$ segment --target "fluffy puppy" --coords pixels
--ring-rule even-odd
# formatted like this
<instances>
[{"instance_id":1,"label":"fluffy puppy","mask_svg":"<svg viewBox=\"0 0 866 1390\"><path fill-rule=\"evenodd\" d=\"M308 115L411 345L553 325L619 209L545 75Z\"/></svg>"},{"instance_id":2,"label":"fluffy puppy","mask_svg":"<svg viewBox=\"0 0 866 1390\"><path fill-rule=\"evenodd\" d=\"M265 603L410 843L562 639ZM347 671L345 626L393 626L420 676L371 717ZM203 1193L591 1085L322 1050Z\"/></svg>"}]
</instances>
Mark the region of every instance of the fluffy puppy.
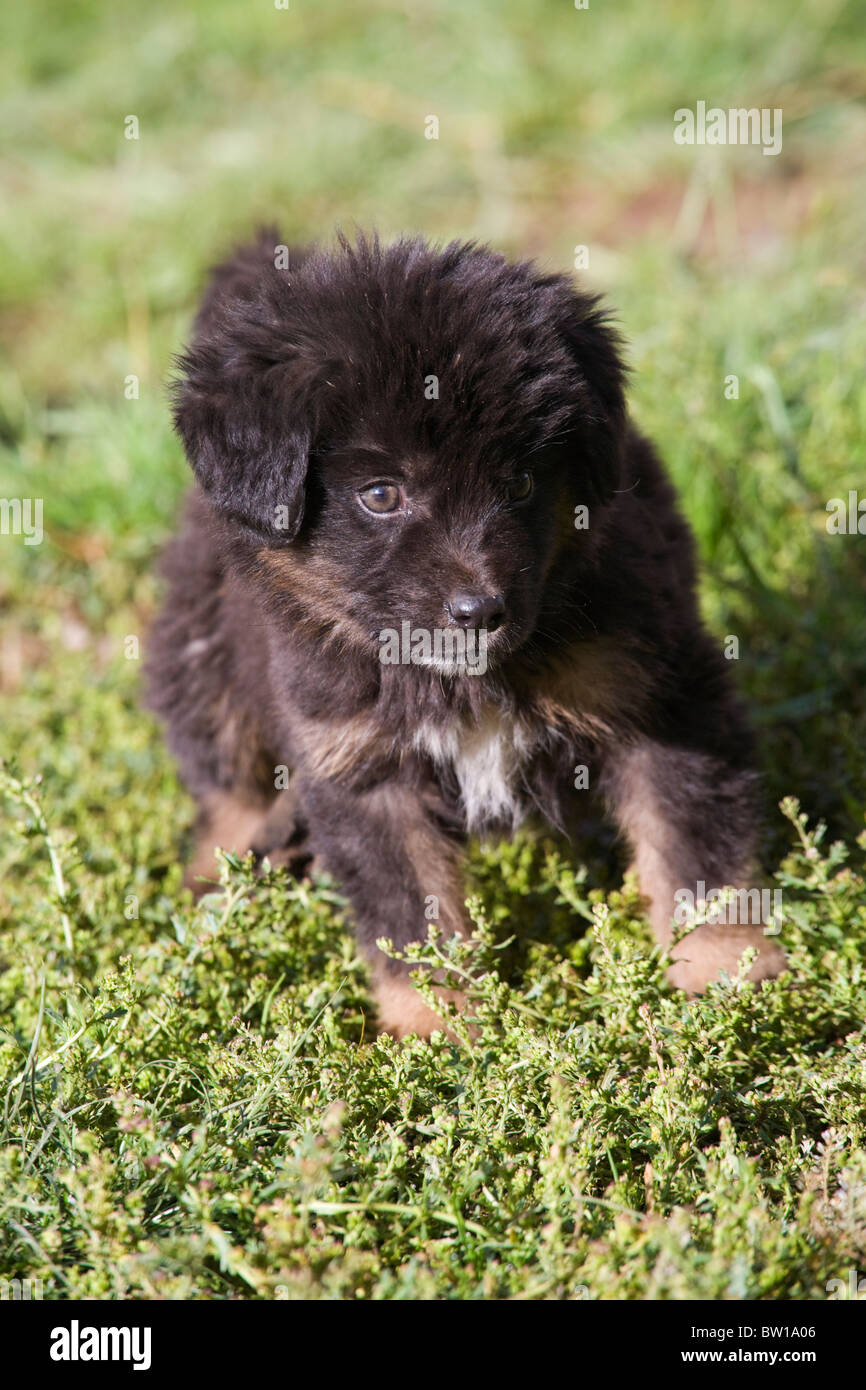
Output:
<instances>
[{"instance_id":1,"label":"fluffy puppy","mask_svg":"<svg viewBox=\"0 0 866 1390\"><path fill-rule=\"evenodd\" d=\"M448 932L466 930L459 861L467 834L509 833L531 812L568 832L591 791L600 793L629 845L658 941L670 942L675 894L743 885L752 871L756 794L751 738L722 654L698 617L692 538L652 447L627 420L619 342L596 298L576 291L570 280L465 243L437 249L416 238L383 248L375 238L291 255L289 269L276 268L279 235L272 231L216 269L175 386L175 421L197 481L165 565L170 590L149 642L150 704L167 722L169 741L201 812L193 875L214 874L213 845L288 862L315 854L350 899L360 941L374 966L381 1025L399 1035L440 1026L400 966L378 953L375 938L389 935L399 947L425 936L429 914ZM701 925L672 949L674 983L696 992L755 945L754 979L778 973L785 959L758 923Z\"/></svg>"}]
</instances>

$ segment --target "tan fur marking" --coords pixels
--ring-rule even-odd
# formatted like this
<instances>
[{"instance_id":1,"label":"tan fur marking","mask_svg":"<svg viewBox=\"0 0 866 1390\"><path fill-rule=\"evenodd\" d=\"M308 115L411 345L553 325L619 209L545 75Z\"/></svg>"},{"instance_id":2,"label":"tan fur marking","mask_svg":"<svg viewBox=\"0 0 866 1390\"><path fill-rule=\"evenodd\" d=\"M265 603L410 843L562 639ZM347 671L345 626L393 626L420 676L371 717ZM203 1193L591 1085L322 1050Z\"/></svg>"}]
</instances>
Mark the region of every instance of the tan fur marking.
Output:
<instances>
[{"instance_id":1,"label":"tan fur marking","mask_svg":"<svg viewBox=\"0 0 866 1390\"><path fill-rule=\"evenodd\" d=\"M252 805L228 794L218 794L208 798L203 807L203 828L198 834L193 857L185 876L186 885L198 894L206 892L209 883L218 882L218 871L214 856L216 847L243 855L249 850L263 822L265 813L263 806ZM203 877L208 883L199 882Z\"/></svg>"},{"instance_id":2,"label":"tan fur marking","mask_svg":"<svg viewBox=\"0 0 866 1390\"><path fill-rule=\"evenodd\" d=\"M415 793L394 786L387 786L370 793L393 825L393 833L399 837L418 890L418 930L414 940L426 940L427 920L424 915L426 899L434 895L438 905L437 927L447 936L455 934L466 937L468 932L462 871L462 854L460 848L441 834L431 825L424 807Z\"/></svg>"},{"instance_id":3,"label":"tan fur marking","mask_svg":"<svg viewBox=\"0 0 866 1390\"><path fill-rule=\"evenodd\" d=\"M346 641L370 647L370 633L346 611L346 584L334 571L331 563L320 556L309 552L297 553L297 548L284 548L279 550L265 549L258 552L258 559L265 576L277 594L288 592L298 600L304 612L297 620L318 632L325 640Z\"/></svg>"},{"instance_id":4,"label":"tan fur marking","mask_svg":"<svg viewBox=\"0 0 866 1390\"><path fill-rule=\"evenodd\" d=\"M672 921L674 906L674 891L684 885L671 881L671 866L675 861L675 837L670 822L659 805L652 782L649 754L637 747L628 756L625 775L625 787L619 799L620 824L633 851L632 866L636 872L642 894L650 903L650 915L657 941L665 946L673 937Z\"/></svg>"},{"instance_id":5,"label":"tan fur marking","mask_svg":"<svg viewBox=\"0 0 866 1390\"><path fill-rule=\"evenodd\" d=\"M434 1030L444 1031L454 1041L454 1035L441 1016L427 1005L410 981L388 976L380 972L376 981L375 990L378 1007L379 1030L398 1038L413 1034L428 1038ZM439 989L436 993L443 1003L453 1003L461 1012L466 1001L459 992Z\"/></svg>"},{"instance_id":6,"label":"tan fur marking","mask_svg":"<svg viewBox=\"0 0 866 1390\"><path fill-rule=\"evenodd\" d=\"M387 756L391 751L391 743L376 721L362 714L337 722L298 719L297 723L302 737L302 743L311 767L317 776L330 779L339 779L376 756Z\"/></svg>"},{"instance_id":7,"label":"tan fur marking","mask_svg":"<svg viewBox=\"0 0 866 1390\"><path fill-rule=\"evenodd\" d=\"M709 982L717 978L722 969L731 976L736 974L741 957L748 947L755 947L760 954L746 977L754 982L774 977L786 969L787 963L784 953L778 945L765 935L759 926L724 925L704 923L678 942L671 953L674 964L668 969L668 977L673 984L691 994L702 993Z\"/></svg>"},{"instance_id":8,"label":"tan fur marking","mask_svg":"<svg viewBox=\"0 0 866 1390\"><path fill-rule=\"evenodd\" d=\"M641 892L648 904L650 919L656 940L665 947L672 941L675 893L704 877L701 864L683 865L677 853L676 833L658 800L651 776L651 759L647 750L637 747L627 757L625 790L619 801L620 822L634 852L632 867L636 870ZM760 952L747 977L754 982L777 975L787 966L783 951L758 926L707 924L699 926L675 945L670 955L674 963L667 972L670 982L692 994L701 993L723 970L734 976L746 947L755 947ZM750 870L746 863L731 873L730 883L708 883L707 888L744 887Z\"/></svg>"},{"instance_id":9,"label":"tan fur marking","mask_svg":"<svg viewBox=\"0 0 866 1390\"><path fill-rule=\"evenodd\" d=\"M404 843L422 899L422 906L427 897L435 896L438 902L437 925L446 936L456 934L465 938L469 934L459 850L445 842L425 825L417 822L407 826Z\"/></svg>"},{"instance_id":10,"label":"tan fur marking","mask_svg":"<svg viewBox=\"0 0 866 1390\"><path fill-rule=\"evenodd\" d=\"M463 899L460 850L429 824L426 811L414 792L392 786L379 788L371 794L381 815L392 824L408 860L418 895L418 928L409 939L424 940L426 936L425 899L432 895L438 899L437 925L446 936L455 933L466 936L468 928ZM400 1038L412 1032L427 1038L435 1029L448 1031L440 1016L426 1004L408 979L391 973L383 961L375 967L375 985L381 1029ZM462 1009L463 999L459 992L434 986L438 997Z\"/></svg>"},{"instance_id":11,"label":"tan fur marking","mask_svg":"<svg viewBox=\"0 0 866 1390\"><path fill-rule=\"evenodd\" d=\"M543 679L535 695L536 710L546 725L569 729L584 735L594 736L609 735L615 730L620 736L634 719L649 690L647 674L636 658L626 653L611 639L602 638L591 642L574 644L563 659Z\"/></svg>"}]
</instances>

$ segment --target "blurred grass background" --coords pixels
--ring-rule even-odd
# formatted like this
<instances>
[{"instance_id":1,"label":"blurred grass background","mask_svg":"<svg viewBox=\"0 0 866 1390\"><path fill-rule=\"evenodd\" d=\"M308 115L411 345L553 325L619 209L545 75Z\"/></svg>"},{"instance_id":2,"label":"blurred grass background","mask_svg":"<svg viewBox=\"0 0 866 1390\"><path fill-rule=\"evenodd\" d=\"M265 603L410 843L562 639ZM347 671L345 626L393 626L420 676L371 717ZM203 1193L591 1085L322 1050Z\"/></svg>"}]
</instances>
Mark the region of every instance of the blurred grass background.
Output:
<instances>
[{"instance_id":1,"label":"blurred grass background","mask_svg":"<svg viewBox=\"0 0 866 1390\"><path fill-rule=\"evenodd\" d=\"M139 661L125 659L124 637L145 635L159 592L152 567L188 479L169 421L165 385L208 265L260 221L277 221L285 241L328 240L337 226L476 238L554 269L570 269L576 245L590 250L584 281L610 295L629 345L634 415L659 444L700 541L705 611L716 633L740 637L739 678L762 734L768 810L766 865L772 869L791 842L791 827L773 807L787 793L849 841L863 828L866 805L866 536L826 534L826 501L866 487L866 292L866 7L861 0L735 0L715 9L687 0L652 6L632 0L578 11L566 0L410 0L405 5L292 0L288 10L227 0L7 5L0 21L0 497L44 497L46 538L40 547L0 535L0 750L25 778L41 775L44 805L82 889L93 938L87 973L113 967L119 945L148 954L150 934L163 929L178 895L177 847L192 816L156 729L138 707ZM33 1035L41 955L53 940L40 848L0 838L0 919L9 959L24 960L32 992L13 1007L11 1068ZM673 142L673 112L697 104L782 108L784 145L775 159L755 147L680 147ZM123 919L124 886L142 899L141 922ZM424 139L427 116L439 117L439 140ZM728 375L739 377L739 399L724 398ZM140 380L138 400L123 394L130 373ZM139 139L125 139L126 117L138 118ZM60 999L73 988L60 971Z\"/></svg>"}]
</instances>

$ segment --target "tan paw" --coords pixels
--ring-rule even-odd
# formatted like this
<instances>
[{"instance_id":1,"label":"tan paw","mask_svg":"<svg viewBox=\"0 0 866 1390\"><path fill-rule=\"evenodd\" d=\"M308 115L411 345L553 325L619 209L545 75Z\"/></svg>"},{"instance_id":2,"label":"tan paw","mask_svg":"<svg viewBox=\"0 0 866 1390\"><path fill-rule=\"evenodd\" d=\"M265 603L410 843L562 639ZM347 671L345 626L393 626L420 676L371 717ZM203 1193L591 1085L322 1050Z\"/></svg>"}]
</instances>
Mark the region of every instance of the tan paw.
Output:
<instances>
[{"instance_id":1,"label":"tan paw","mask_svg":"<svg viewBox=\"0 0 866 1390\"><path fill-rule=\"evenodd\" d=\"M777 976L787 968L787 960L780 947L758 927L706 924L699 926L675 945L670 952L673 962L667 973L671 983L691 994L699 994L724 971L731 977L736 976L742 954L752 945L760 951L746 978L756 982Z\"/></svg>"},{"instance_id":2,"label":"tan paw","mask_svg":"<svg viewBox=\"0 0 866 1390\"><path fill-rule=\"evenodd\" d=\"M388 1033L397 1038L403 1038L412 1034L428 1038L433 1031L442 1031L453 1041L458 1041L453 1031L438 1013L431 1009L408 979L390 975L383 971L377 973L376 992L379 1031ZM453 1003L461 1013L465 1003L464 996L457 991L436 988L435 992L444 1004Z\"/></svg>"}]
</instances>

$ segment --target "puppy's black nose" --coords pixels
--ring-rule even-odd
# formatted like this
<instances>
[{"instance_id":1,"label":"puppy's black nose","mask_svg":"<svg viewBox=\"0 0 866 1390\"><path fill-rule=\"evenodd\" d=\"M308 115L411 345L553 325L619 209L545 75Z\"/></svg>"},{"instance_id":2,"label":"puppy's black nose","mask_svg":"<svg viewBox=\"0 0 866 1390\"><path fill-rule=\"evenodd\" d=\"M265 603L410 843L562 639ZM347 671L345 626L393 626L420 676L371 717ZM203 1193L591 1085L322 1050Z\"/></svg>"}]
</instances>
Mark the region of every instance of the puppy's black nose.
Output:
<instances>
[{"instance_id":1,"label":"puppy's black nose","mask_svg":"<svg viewBox=\"0 0 866 1390\"><path fill-rule=\"evenodd\" d=\"M504 600L502 595L481 595L462 592L458 592L445 604L446 610L451 618L458 626L468 629L485 628L489 631L494 631L500 626L505 614Z\"/></svg>"}]
</instances>

